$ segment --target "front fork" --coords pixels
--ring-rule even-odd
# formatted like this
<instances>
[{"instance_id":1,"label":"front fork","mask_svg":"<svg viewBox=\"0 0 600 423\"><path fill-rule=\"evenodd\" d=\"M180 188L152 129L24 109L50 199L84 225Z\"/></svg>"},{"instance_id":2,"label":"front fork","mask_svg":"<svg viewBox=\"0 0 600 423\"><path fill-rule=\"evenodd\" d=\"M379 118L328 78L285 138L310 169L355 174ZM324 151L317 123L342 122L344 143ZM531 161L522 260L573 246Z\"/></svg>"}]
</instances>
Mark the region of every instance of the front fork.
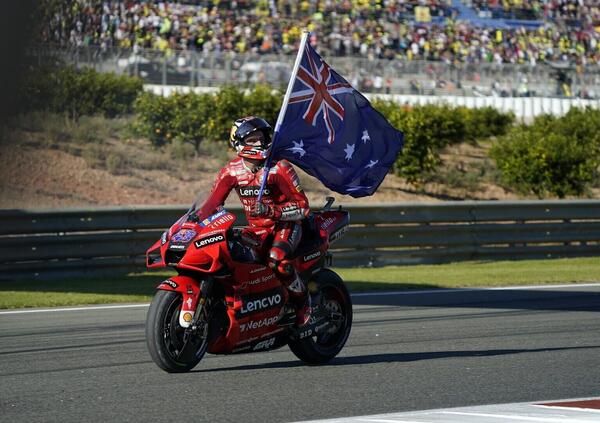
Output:
<instances>
[{"instance_id":1,"label":"front fork","mask_svg":"<svg viewBox=\"0 0 600 423\"><path fill-rule=\"evenodd\" d=\"M201 280L199 294L197 297L195 313L194 312L193 319L185 326L186 330L186 333L190 333L194 334L199 332L203 332L209 320L208 311L208 302L211 295L214 282L212 278ZM180 314L180 323L181 321L181 312ZM182 311L183 313L183 306Z\"/></svg>"},{"instance_id":2,"label":"front fork","mask_svg":"<svg viewBox=\"0 0 600 423\"><path fill-rule=\"evenodd\" d=\"M197 324L202 318L203 312L205 308L207 300L210 296L213 284L213 279L209 278L199 281L196 279L188 276L178 275L170 278L162 282L156 289L174 291L179 292L182 296L182 304L179 316L179 322L180 326L187 329Z\"/></svg>"}]
</instances>

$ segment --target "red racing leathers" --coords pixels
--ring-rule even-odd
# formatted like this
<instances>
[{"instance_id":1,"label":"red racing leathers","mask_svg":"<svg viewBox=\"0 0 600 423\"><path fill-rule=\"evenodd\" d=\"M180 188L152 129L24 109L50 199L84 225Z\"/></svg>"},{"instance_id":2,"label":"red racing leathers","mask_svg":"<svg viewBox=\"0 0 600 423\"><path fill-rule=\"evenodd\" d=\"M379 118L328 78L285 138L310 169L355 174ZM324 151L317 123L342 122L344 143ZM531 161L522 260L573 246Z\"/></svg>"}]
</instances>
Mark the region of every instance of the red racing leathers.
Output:
<instances>
[{"instance_id":1,"label":"red racing leathers","mask_svg":"<svg viewBox=\"0 0 600 423\"><path fill-rule=\"evenodd\" d=\"M269 250L269 264L280 276L286 283L291 283L296 276L295 269L280 265L282 261L291 255L298 245L301 237L301 220L309 214L309 205L308 200L299 183L299 179L291 164L284 159L273 164L269 171L267 182L261 202L268 206L269 217L253 215L257 204L257 198L264 172L262 167L254 172L246 164L240 156L229 162L219 173L210 195L198 212L200 217L204 218L214 212L218 207L223 205L232 189L236 190L241 201L250 226L242 235L244 239L255 246L259 250L267 251L262 248L269 235L273 234L273 242Z\"/></svg>"}]
</instances>

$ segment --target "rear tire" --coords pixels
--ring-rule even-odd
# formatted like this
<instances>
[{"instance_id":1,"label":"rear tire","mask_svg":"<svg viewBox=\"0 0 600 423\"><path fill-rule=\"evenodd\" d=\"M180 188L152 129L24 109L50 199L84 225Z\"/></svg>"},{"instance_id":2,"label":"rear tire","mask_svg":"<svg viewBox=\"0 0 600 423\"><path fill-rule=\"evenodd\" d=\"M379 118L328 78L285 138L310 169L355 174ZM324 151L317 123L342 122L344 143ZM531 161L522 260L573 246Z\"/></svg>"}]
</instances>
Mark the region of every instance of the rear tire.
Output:
<instances>
[{"instance_id":1,"label":"rear tire","mask_svg":"<svg viewBox=\"0 0 600 423\"><path fill-rule=\"evenodd\" d=\"M314 276L313 279L317 286L317 290L321 297L321 303L317 306L324 307L331 311L341 314L342 319L329 333L325 333L315 336L302 339L293 339L289 341L289 346L292 352L301 360L310 365L316 365L326 363L335 357L341 350L344 346L350 334L352 323L352 304L350 296L342 279L334 272L328 269L324 269Z\"/></svg>"},{"instance_id":2,"label":"rear tire","mask_svg":"<svg viewBox=\"0 0 600 423\"><path fill-rule=\"evenodd\" d=\"M162 369L171 373L180 373L189 371L199 363L206 351L207 347L206 339L201 344L194 359L186 362L180 361L177 357L184 343L183 338L185 330L179 323L179 317L182 301L182 294L172 291L159 290L156 294L148 310L146 322L146 338L148 350L154 362Z\"/></svg>"}]
</instances>

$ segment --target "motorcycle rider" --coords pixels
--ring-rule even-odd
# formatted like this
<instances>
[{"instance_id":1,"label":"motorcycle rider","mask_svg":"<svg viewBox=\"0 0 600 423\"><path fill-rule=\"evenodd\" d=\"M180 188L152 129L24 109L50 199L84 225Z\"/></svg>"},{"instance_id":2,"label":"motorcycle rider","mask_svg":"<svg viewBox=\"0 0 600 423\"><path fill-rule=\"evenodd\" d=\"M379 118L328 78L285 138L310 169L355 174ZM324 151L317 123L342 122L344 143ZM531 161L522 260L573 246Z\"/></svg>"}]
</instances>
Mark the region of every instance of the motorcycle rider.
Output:
<instances>
[{"instance_id":1,"label":"motorcycle rider","mask_svg":"<svg viewBox=\"0 0 600 423\"><path fill-rule=\"evenodd\" d=\"M213 213L218 207L222 206L232 189L236 189L250 226L242 231L243 240L265 254L268 248L268 265L286 286L289 292L291 301L296 306L296 325L301 326L307 323L310 318L311 306L307 288L291 263L287 261L297 247L302 235L301 221L309 214L309 202L300 185L298 177L291 164L286 160L273 161L267 177L267 181L261 203L257 199L264 173L264 166L271 143L271 126L262 118L251 116L235 120L230 135L230 145L236 149L238 157L232 160L219 172L209 197L199 210L199 215L205 217ZM267 243L272 237L272 244Z\"/></svg>"}]
</instances>

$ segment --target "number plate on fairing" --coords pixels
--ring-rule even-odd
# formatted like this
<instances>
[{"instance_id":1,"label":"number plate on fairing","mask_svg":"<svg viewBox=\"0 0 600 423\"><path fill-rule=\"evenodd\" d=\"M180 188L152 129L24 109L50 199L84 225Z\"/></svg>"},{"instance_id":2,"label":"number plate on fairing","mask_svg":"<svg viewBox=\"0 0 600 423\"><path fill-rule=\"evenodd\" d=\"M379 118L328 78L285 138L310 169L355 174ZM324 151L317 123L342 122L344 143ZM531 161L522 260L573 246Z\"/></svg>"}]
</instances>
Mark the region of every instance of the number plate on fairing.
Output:
<instances>
[{"instance_id":1,"label":"number plate on fairing","mask_svg":"<svg viewBox=\"0 0 600 423\"><path fill-rule=\"evenodd\" d=\"M194 230L188 229L181 229L181 230L172 236L171 240L172 242L181 243L187 243L191 241L197 234Z\"/></svg>"}]
</instances>

